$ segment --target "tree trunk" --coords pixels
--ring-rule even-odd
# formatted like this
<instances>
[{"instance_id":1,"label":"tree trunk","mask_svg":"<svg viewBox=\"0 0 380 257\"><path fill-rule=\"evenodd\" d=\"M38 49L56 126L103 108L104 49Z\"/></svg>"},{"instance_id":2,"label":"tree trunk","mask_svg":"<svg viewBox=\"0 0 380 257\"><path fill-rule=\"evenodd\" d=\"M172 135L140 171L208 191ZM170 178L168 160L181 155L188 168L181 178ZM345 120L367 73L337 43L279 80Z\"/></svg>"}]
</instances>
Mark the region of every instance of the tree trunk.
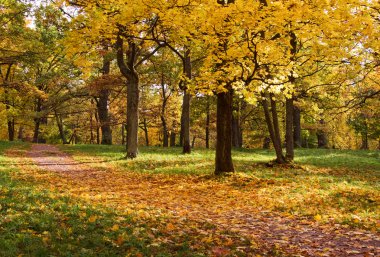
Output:
<instances>
[{"instance_id":1,"label":"tree trunk","mask_svg":"<svg viewBox=\"0 0 380 257\"><path fill-rule=\"evenodd\" d=\"M232 126L232 146L236 148L241 148L242 146L242 132L240 124L240 104L238 100L233 106Z\"/></svg>"},{"instance_id":2,"label":"tree trunk","mask_svg":"<svg viewBox=\"0 0 380 257\"><path fill-rule=\"evenodd\" d=\"M234 167L233 165L231 152L232 148L232 114L233 94L231 89L229 89L228 92L218 93L217 96L217 134L216 149L215 168L214 175L220 175L229 172L234 172Z\"/></svg>"},{"instance_id":3,"label":"tree trunk","mask_svg":"<svg viewBox=\"0 0 380 257\"><path fill-rule=\"evenodd\" d=\"M11 105L9 98L8 93L7 87L9 82L11 82L11 75L12 65L14 64L9 64L7 70L5 74L5 78L1 72L1 76L3 80L3 85L5 88L4 93L5 99L5 103L7 116L8 136L9 141L14 141L15 129L15 124L14 117L11 116L9 112Z\"/></svg>"},{"instance_id":4,"label":"tree trunk","mask_svg":"<svg viewBox=\"0 0 380 257\"><path fill-rule=\"evenodd\" d=\"M35 143L39 143L39 134L40 120L39 118L35 118L34 121L35 125L34 123L34 128L33 141L31 142Z\"/></svg>"},{"instance_id":5,"label":"tree trunk","mask_svg":"<svg viewBox=\"0 0 380 257\"><path fill-rule=\"evenodd\" d=\"M5 101L7 116L8 116L7 118L8 136L8 140L10 141L14 141L15 129L15 124L14 119L9 113L11 108L11 104L8 98L8 92L6 89L4 93L5 97Z\"/></svg>"},{"instance_id":6,"label":"tree trunk","mask_svg":"<svg viewBox=\"0 0 380 257\"><path fill-rule=\"evenodd\" d=\"M94 139L93 126L94 128L93 123L93 114L91 109L89 115L90 113L90 144L94 144Z\"/></svg>"},{"instance_id":7,"label":"tree trunk","mask_svg":"<svg viewBox=\"0 0 380 257\"><path fill-rule=\"evenodd\" d=\"M137 73L133 72L128 78L127 87L127 147L126 145L127 151L127 157L132 159L137 157L138 151L138 121L139 117L138 113L139 103L139 79Z\"/></svg>"},{"instance_id":8,"label":"tree trunk","mask_svg":"<svg viewBox=\"0 0 380 257\"><path fill-rule=\"evenodd\" d=\"M271 111L270 113L268 101L265 94L261 95L263 96L262 105L264 110L265 118L270 136L272 142L276 153L276 162L281 164L286 162L285 158L282 151L281 143L281 139L279 133L278 121L276 105L275 101L274 101L271 96ZM271 118L271 114L272 112L272 116ZM273 123L272 121L273 118Z\"/></svg>"},{"instance_id":9,"label":"tree trunk","mask_svg":"<svg viewBox=\"0 0 380 257\"><path fill-rule=\"evenodd\" d=\"M67 141L65 135L63 125L62 118L55 110L54 112L57 124L59 131L60 136L63 144L67 144ZM91 129L91 137L92 135L92 127Z\"/></svg>"},{"instance_id":10,"label":"tree trunk","mask_svg":"<svg viewBox=\"0 0 380 257\"><path fill-rule=\"evenodd\" d=\"M145 145L148 146L149 146L149 141L148 128L146 118L144 118L143 121L143 129L145 137Z\"/></svg>"},{"instance_id":11,"label":"tree trunk","mask_svg":"<svg viewBox=\"0 0 380 257\"><path fill-rule=\"evenodd\" d=\"M125 50L127 63L124 60L124 41L119 35L116 42L117 54L117 62L121 73L127 80L127 138L126 147L127 153L126 158L133 158L137 157L138 151L138 141L139 115L138 111L139 105L139 77L135 67L138 55L138 47L132 39L128 39L128 44L126 52Z\"/></svg>"},{"instance_id":12,"label":"tree trunk","mask_svg":"<svg viewBox=\"0 0 380 257\"><path fill-rule=\"evenodd\" d=\"M181 114L181 118L180 131L179 146L182 147L183 147L184 131L184 114L182 110ZM183 106L182 104L182 108L183 110Z\"/></svg>"},{"instance_id":13,"label":"tree trunk","mask_svg":"<svg viewBox=\"0 0 380 257\"><path fill-rule=\"evenodd\" d=\"M110 122L108 110L108 106L109 90L107 89L105 90L100 90L99 98L97 102L98 118L99 116L100 126L102 134L101 144L110 145L112 144L112 131L110 127Z\"/></svg>"},{"instance_id":14,"label":"tree trunk","mask_svg":"<svg viewBox=\"0 0 380 257\"><path fill-rule=\"evenodd\" d=\"M97 112L95 112L96 128L96 140L97 144L100 144L100 131L99 122L99 118Z\"/></svg>"},{"instance_id":15,"label":"tree trunk","mask_svg":"<svg viewBox=\"0 0 380 257\"><path fill-rule=\"evenodd\" d=\"M269 149L270 147L270 141L271 143L270 137L265 137L263 141L263 149Z\"/></svg>"},{"instance_id":16,"label":"tree trunk","mask_svg":"<svg viewBox=\"0 0 380 257\"><path fill-rule=\"evenodd\" d=\"M190 109L191 95L188 93L186 83L187 85L187 81L184 81L184 86L183 91L184 91L181 120L181 129L183 129L183 131L181 131L183 138L183 153L191 153L190 136ZM191 50L187 49L184 56L183 63L183 71L186 77L186 79L191 80L192 76L192 69L191 62L190 51Z\"/></svg>"},{"instance_id":17,"label":"tree trunk","mask_svg":"<svg viewBox=\"0 0 380 257\"><path fill-rule=\"evenodd\" d=\"M194 148L195 146L195 144L196 136L193 136L192 143L191 144L191 148Z\"/></svg>"},{"instance_id":18,"label":"tree trunk","mask_svg":"<svg viewBox=\"0 0 380 257\"><path fill-rule=\"evenodd\" d=\"M108 88L104 88L100 90L99 94L99 98L97 102L98 115L100 123L102 134L101 144L110 145L112 144L112 131L110 127L109 106L108 107L110 90ZM103 62L102 73L104 77L110 73L110 61L104 58Z\"/></svg>"},{"instance_id":19,"label":"tree trunk","mask_svg":"<svg viewBox=\"0 0 380 257\"><path fill-rule=\"evenodd\" d=\"M364 128L361 132L361 136L362 142L360 149L364 150L368 150L369 149L368 140L368 125L366 120L364 120Z\"/></svg>"},{"instance_id":20,"label":"tree trunk","mask_svg":"<svg viewBox=\"0 0 380 257\"><path fill-rule=\"evenodd\" d=\"M36 106L36 113L37 117L34 118L34 124L35 122L33 138L33 143L38 143L39 141L39 131L41 120L42 119L38 116L41 114L42 108L42 101L41 99L37 99Z\"/></svg>"},{"instance_id":21,"label":"tree trunk","mask_svg":"<svg viewBox=\"0 0 380 257\"><path fill-rule=\"evenodd\" d=\"M293 98L287 98L286 101L286 133L285 137L286 143L286 157L287 161L293 161L294 157L294 141L293 125L294 121L293 117L294 111L294 105Z\"/></svg>"},{"instance_id":22,"label":"tree trunk","mask_svg":"<svg viewBox=\"0 0 380 257\"><path fill-rule=\"evenodd\" d=\"M170 138L170 147L175 147L176 135L176 133L172 130L171 129Z\"/></svg>"},{"instance_id":23,"label":"tree trunk","mask_svg":"<svg viewBox=\"0 0 380 257\"><path fill-rule=\"evenodd\" d=\"M316 135L317 135L318 147L319 148L328 148L328 141L327 136L325 132L323 127L324 127L325 122L322 118L319 122L322 128L318 129Z\"/></svg>"},{"instance_id":24,"label":"tree trunk","mask_svg":"<svg viewBox=\"0 0 380 257\"><path fill-rule=\"evenodd\" d=\"M209 149L209 137L210 131L209 133L210 123L210 106L209 97L207 97L206 114L206 125L205 136L205 140L206 148Z\"/></svg>"},{"instance_id":25,"label":"tree trunk","mask_svg":"<svg viewBox=\"0 0 380 257\"><path fill-rule=\"evenodd\" d=\"M182 112L183 116L183 152L184 154L191 153L190 136L190 105L191 95L187 93L187 90L184 91L183 104Z\"/></svg>"},{"instance_id":26,"label":"tree trunk","mask_svg":"<svg viewBox=\"0 0 380 257\"><path fill-rule=\"evenodd\" d=\"M298 106L294 106L293 115L294 137L293 135L294 145L295 148L299 148L302 147L301 127L301 111Z\"/></svg>"},{"instance_id":27,"label":"tree trunk","mask_svg":"<svg viewBox=\"0 0 380 257\"><path fill-rule=\"evenodd\" d=\"M15 122L13 118L10 118L10 120L8 120L8 137L9 141L14 141L15 129Z\"/></svg>"},{"instance_id":28,"label":"tree trunk","mask_svg":"<svg viewBox=\"0 0 380 257\"><path fill-rule=\"evenodd\" d=\"M125 143L125 127L124 123L122 124L121 125L121 144L124 145Z\"/></svg>"},{"instance_id":29,"label":"tree trunk","mask_svg":"<svg viewBox=\"0 0 380 257\"><path fill-rule=\"evenodd\" d=\"M161 118L162 125L163 129L163 147L168 147L169 145L169 133L168 131L165 117L161 114L160 118Z\"/></svg>"},{"instance_id":30,"label":"tree trunk","mask_svg":"<svg viewBox=\"0 0 380 257\"><path fill-rule=\"evenodd\" d=\"M161 112L160 117L163 129L163 147L168 147L169 145L169 132L167 126L166 115L165 117L166 111L166 107L168 99L170 96L170 92L168 96L166 91L165 84L165 77L163 73L161 73L161 89L162 99Z\"/></svg>"},{"instance_id":31,"label":"tree trunk","mask_svg":"<svg viewBox=\"0 0 380 257\"><path fill-rule=\"evenodd\" d=\"M22 126L20 126L18 132L18 139L23 141L24 139L24 127Z\"/></svg>"}]
</instances>

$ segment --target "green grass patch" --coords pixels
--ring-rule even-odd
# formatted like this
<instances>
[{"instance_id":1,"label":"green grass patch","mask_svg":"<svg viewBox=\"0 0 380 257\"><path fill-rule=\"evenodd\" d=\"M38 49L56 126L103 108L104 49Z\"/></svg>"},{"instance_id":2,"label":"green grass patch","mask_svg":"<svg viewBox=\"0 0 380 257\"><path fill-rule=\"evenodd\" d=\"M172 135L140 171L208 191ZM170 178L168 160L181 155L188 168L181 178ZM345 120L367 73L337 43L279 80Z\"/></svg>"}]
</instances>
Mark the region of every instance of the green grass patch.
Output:
<instances>
[{"instance_id":1,"label":"green grass patch","mask_svg":"<svg viewBox=\"0 0 380 257\"><path fill-rule=\"evenodd\" d=\"M45 189L44 185L38 184L32 179L28 181L13 179L12 174L23 172L11 164L17 162L16 158L7 157L4 152L10 148L26 149L30 145L19 143L0 142L0 256L134 256L205 256L209 250L208 246L198 250L191 249L191 245L195 245L194 238L187 239L183 236L168 235L165 231L160 231L160 227L165 226L165 217L156 217L152 219L139 220L138 216L131 214L123 214L113 209L98 205L94 206L90 203L73 196Z\"/></svg>"}]
</instances>

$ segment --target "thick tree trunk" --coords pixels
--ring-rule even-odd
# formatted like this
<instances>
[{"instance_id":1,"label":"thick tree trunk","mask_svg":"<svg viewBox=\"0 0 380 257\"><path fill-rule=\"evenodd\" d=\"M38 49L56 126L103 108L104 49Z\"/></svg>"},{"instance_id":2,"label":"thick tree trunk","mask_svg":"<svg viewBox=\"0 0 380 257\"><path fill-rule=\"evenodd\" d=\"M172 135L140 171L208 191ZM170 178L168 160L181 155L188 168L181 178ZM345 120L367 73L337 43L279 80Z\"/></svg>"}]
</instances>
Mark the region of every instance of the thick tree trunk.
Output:
<instances>
[{"instance_id":1,"label":"thick tree trunk","mask_svg":"<svg viewBox=\"0 0 380 257\"><path fill-rule=\"evenodd\" d=\"M319 148L328 148L328 141L326 133L324 130L325 121L322 118L319 122L321 126L321 129L318 129L316 135L317 135L318 147Z\"/></svg>"},{"instance_id":2,"label":"thick tree trunk","mask_svg":"<svg viewBox=\"0 0 380 257\"><path fill-rule=\"evenodd\" d=\"M262 105L264 110L265 118L270 136L272 142L276 153L276 162L281 164L286 162L285 158L282 151L280 134L279 131L277 112L276 105L275 101L274 101L271 96L271 111L270 113L268 101L265 95L265 94L261 95L263 96ZM272 113L272 118L271 116ZM272 121L273 118L273 123Z\"/></svg>"},{"instance_id":3,"label":"thick tree trunk","mask_svg":"<svg viewBox=\"0 0 380 257\"><path fill-rule=\"evenodd\" d=\"M293 127L294 119L293 121L294 109L294 105L293 98L287 98L286 101L286 133L285 137L286 143L286 159L289 161L293 161L294 157L294 138Z\"/></svg>"},{"instance_id":4,"label":"thick tree trunk","mask_svg":"<svg viewBox=\"0 0 380 257\"><path fill-rule=\"evenodd\" d=\"M299 148L302 147L301 127L301 111L298 106L294 106L293 115L294 137L293 135L294 145L295 148Z\"/></svg>"},{"instance_id":5,"label":"thick tree trunk","mask_svg":"<svg viewBox=\"0 0 380 257\"><path fill-rule=\"evenodd\" d=\"M217 94L217 135L216 148L215 169L214 174L219 175L230 172L234 172L234 168L232 160L232 156L231 152L232 148L232 114L233 94L231 89L228 90L230 91Z\"/></svg>"},{"instance_id":6,"label":"thick tree trunk","mask_svg":"<svg viewBox=\"0 0 380 257\"><path fill-rule=\"evenodd\" d=\"M63 125L62 117L55 111L54 112L57 124L59 131L60 136L61 138L62 144L67 144L66 136L65 135ZM91 129L91 137L92 135L92 127ZM91 142L91 139L90 140Z\"/></svg>"},{"instance_id":7,"label":"thick tree trunk","mask_svg":"<svg viewBox=\"0 0 380 257\"><path fill-rule=\"evenodd\" d=\"M138 111L139 105L139 77L137 72L135 68L137 60L138 55L138 47L132 39L128 39L128 46L125 52L127 62L124 61L124 40L119 36L116 41L117 55L117 62L120 70L123 75L127 80L127 138L126 147L127 153L126 158L133 158L137 157L138 151L138 141L139 115Z\"/></svg>"},{"instance_id":8,"label":"thick tree trunk","mask_svg":"<svg viewBox=\"0 0 380 257\"><path fill-rule=\"evenodd\" d=\"M176 135L176 133L172 130L171 129L170 136L170 147L175 147Z\"/></svg>"},{"instance_id":9,"label":"thick tree trunk","mask_svg":"<svg viewBox=\"0 0 380 257\"><path fill-rule=\"evenodd\" d=\"M209 140L210 130L209 132L210 124L210 106L209 97L207 97L206 114L206 123L205 136L205 140L206 148L209 149Z\"/></svg>"}]
</instances>

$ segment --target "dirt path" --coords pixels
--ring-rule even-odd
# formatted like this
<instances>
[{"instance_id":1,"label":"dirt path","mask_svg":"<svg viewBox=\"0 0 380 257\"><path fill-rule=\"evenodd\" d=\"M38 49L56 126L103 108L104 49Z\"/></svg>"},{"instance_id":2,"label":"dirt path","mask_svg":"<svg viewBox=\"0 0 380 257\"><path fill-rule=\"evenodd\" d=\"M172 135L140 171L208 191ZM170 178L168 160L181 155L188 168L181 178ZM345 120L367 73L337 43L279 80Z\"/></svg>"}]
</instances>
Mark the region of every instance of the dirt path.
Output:
<instances>
[{"instance_id":1,"label":"dirt path","mask_svg":"<svg viewBox=\"0 0 380 257\"><path fill-rule=\"evenodd\" d=\"M184 218L198 222L207 222L214 225L221 230L231 230L249 238L261 245L265 245L269 248L277 247L294 256L380 256L380 235L362 230L344 228L340 225L321 225L316 222L285 217L275 213L251 207L248 198L243 198L240 191L221 183L198 180L194 180L189 188L189 178L179 176L169 179L165 176L123 173L104 170L96 170L87 165L76 162L69 156L50 145L33 145L28 155L40 168L56 174L55 187L65 190L69 188L72 193L86 197L90 199L121 208L154 208L168 213L178 219ZM236 201L247 201L246 206L236 205Z\"/></svg>"}]
</instances>

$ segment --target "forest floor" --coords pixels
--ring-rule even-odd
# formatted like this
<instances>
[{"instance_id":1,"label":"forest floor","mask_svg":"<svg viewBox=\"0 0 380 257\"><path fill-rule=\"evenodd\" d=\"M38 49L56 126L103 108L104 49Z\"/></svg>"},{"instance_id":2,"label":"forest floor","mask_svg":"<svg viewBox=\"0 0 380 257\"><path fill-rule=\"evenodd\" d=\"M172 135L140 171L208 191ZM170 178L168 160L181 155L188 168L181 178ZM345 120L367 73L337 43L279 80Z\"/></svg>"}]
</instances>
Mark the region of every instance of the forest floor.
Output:
<instances>
[{"instance_id":1,"label":"forest floor","mask_svg":"<svg viewBox=\"0 0 380 257\"><path fill-rule=\"evenodd\" d=\"M197 156L183 158L174 156L155 162L145 156L144 163L122 160L118 151L105 148L95 154L92 149L66 147L64 152L53 145L32 145L31 148L14 148L7 151L7 156L12 158L12 162L20 171L12 175L13 179L29 182L53 193L54 197L65 197L75 202L82 201L95 208L106 208L116 215L108 228L104 224L106 215L78 211L79 219L89 227L93 224L100 234L104 233L103 241L110 241L110 247L120 248L114 254L118 256L129 253L133 256L289 256L380 256L380 239L378 215L379 194L378 189L378 179L365 186L362 177L358 179L351 175L354 185L346 185L352 182L345 177L342 185L326 174L338 172L325 167L318 167L317 171L307 166L294 169L285 167L265 171L266 175L240 173L220 178L216 178L202 173L190 174L155 172L156 168L167 166L179 169L183 166L198 165ZM53 231L43 231L40 237L44 245L53 252L60 253L53 245ZM65 221L60 237L64 234L71 240L69 226ZM239 168L265 170L264 165L254 166L250 163ZM330 195L323 191L331 184L335 184L334 193L328 188ZM321 173L323 182L315 180L314 173ZM377 179L379 175L376 164L371 166ZM82 241L91 236L82 231ZM142 242L131 244L131 237ZM98 252L87 254L102 255L102 250L98 248ZM351 206L357 208L350 211L344 210ZM298 180L305 180L301 188ZM111 151L113 155L101 156ZM44 233L51 236L45 240ZM146 171L138 171L143 166ZM340 207L344 211L337 211Z\"/></svg>"}]
</instances>

